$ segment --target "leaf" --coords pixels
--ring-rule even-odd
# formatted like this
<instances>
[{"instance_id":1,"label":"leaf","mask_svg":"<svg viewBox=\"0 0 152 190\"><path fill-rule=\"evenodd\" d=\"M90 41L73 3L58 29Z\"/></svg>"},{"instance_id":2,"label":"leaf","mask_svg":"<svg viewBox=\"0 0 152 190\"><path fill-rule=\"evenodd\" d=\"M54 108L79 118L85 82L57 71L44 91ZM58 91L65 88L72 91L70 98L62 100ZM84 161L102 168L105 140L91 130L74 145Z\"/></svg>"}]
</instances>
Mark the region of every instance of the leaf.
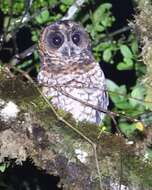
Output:
<instances>
[{"instance_id":1,"label":"leaf","mask_svg":"<svg viewBox=\"0 0 152 190\"><path fill-rule=\"evenodd\" d=\"M142 132L144 131L144 126L142 122L138 122L133 124L131 124L135 126L135 128Z\"/></svg>"},{"instance_id":2,"label":"leaf","mask_svg":"<svg viewBox=\"0 0 152 190\"><path fill-rule=\"evenodd\" d=\"M121 102L120 99L117 103L116 101L116 107L120 109L124 110L128 112L130 112L130 111L132 108L130 104L128 103L127 98L125 100L124 98Z\"/></svg>"},{"instance_id":3,"label":"leaf","mask_svg":"<svg viewBox=\"0 0 152 190\"><path fill-rule=\"evenodd\" d=\"M94 11L94 13L92 15L92 20L94 28L95 31L98 32L102 32L106 30L106 28L112 26L113 21L114 23L115 18L111 15L111 11L110 10L112 6L110 3L105 3L101 5Z\"/></svg>"},{"instance_id":4,"label":"leaf","mask_svg":"<svg viewBox=\"0 0 152 190\"><path fill-rule=\"evenodd\" d=\"M7 166L6 165L5 163L1 164L0 165L0 172L4 172L5 171Z\"/></svg>"},{"instance_id":5,"label":"leaf","mask_svg":"<svg viewBox=\"0 0 152 190\"><path fill-rule=\"evenodd\" d=\"M131 51L128 47L127 45L121 45L120 48L120 50L122 54L125 58L129 58L132 59L133 57L133 55Z\"/></svg>"},{"instance_id":6,"label":"leaf","mask_svg":"<svg viewBox=\"0 0 152 190\"><path fill-rule=\"evenodd\" d=\"M112 16L107 14L107 15L104 16L104 19L101 20L102 25L106 28L107 27L111 27L113 22L115 21L115 18Z\"/></svg>"},{"instance_id":7,"label":"leaf","mask_svg":"<svg viewBox=\"0 0 152 190\"><path fill-rule=\"evenodd\" d=\"M128 105L127 98L126 96L127 90L125 85L119 86L112 81L110 80L106 80L106 82L109 93L111 100L115 103L116 107L120 108L121 109L127 108L128 110L130 107L130 105Z\"/></svg>"},{"instance_id":8,"label":"leaf","mask_svg":"<svg viewBox=\"0 0 152 190\"><path fill-rule=\"evenodd\" d=\"M104 42L97 45L92 49L95 51L105 51L107 49L112 48L113 45L111 41L109 42L104 43L106 42Z\"/></svg>"},{"instance_id":9,"label":"leaf","mask_svg":"<svg viewBox=\"0 0 152 190\"><path fill-rule=\"evenodd\" d=\"M137 40L134 39L131 44L131 48L133 53L136 54L138 53L138 45Z\"/></svg>"},{"instance_id":10,"label":"leaf","mask_svg":"<svg viewBox=\"0 0 152 190\"><path fill-rule=\"evenodd\" d=\"M74 0L61 0L62 3L68 6L73 4Z\"/></svg>"},{"instance_id":11,"label":"leaf","mask_svg":"<svg viewBox=\"0 0 152 190\"><path fill-rule=\"evenodd\" d=\"M103 17L104 13L112 7L113 6L109 3L105 3L101 5L100 5L93 14L93 22L94 20L95 24L101 22L101 20Z\"/></svg>"},{"instance_id":12,"label":"leaf","mask_svg":"<svg viewBox=\"0 0 152 190\"><path fill-rule=\"evenodd\" d=\"M120 123L119 126L121 130L125 135L129 137L131 134L132 136L134 132L138 130L138 131L143 132L144 131L144 127L142 123L141 122L137 122L137 123L130 124L126 123Z\"/></svg>"},{"instance_id":13,"label":"leaf","mask_svg":"<svg viewBox=\"0 0 152 190\"><path fill-rule=\"evenodd\" d=\"M133 64L134 64L133 60L129 58L124 59L124 62L122 62L118 63L117 68L119 70L128 70L133 68Z\"/></svg>"},{"instance_id":14,"label":"leaf","mask_svg":"<svg viewBox=\"0 0 152 190\"><path fill-rule=\"evenodd\" d=\"M107 87L109 92L110 97L114 104L115 104L116 108L124 110L128 113L128 112L131 113L131 111L134 111L132 105L129 103L128 98L126 86L124 85L119 86L112 81L110 80L106 80Z\"/></svg>"},{"instance_id":15,"label":"leaf","mask_svg":"<svg viewBox=\"0 0 152 190\"><path fill-rule=\"evenodd\" d=\"M94 27L95 32L96 31L103 32L105 29L105 27L99 24L95 24Z\"/></svg>"},{"instance_id":16,"label":"leaf","mask_svg":"<svg viewBox=\"0 0 152 190\"><path fill-rule=\"evenodd\" d=\"M45 11L42 11L40 15L39 15L35 18L38 23L41 24L46 22L49 18L49 11L47 10L43 10Z\"/></svg>"},{"instance_id":17,"label":"leaf","mask_svg":"<svg viewBox=\"0 0 152 190\"><path fill-rule=\"evenodd\" d=\"M117 91L119 88L119 86L114 82L112 80L106 79L106 83L108 90L113 91Z\"/></svg>"},{"instance_id":18,"label":"leaf","mask_svg":"<svg viewBox=\"0 0 152 190\"><path fill-rule=\"evenodd\" d=\"M124 94L124 96L127 92L126 86L124 85L119 86L114 82L108 79L107 78L106 82L108 90L122 94Z\"/></svg>"},{"instance_id":19,"label":"leaf","mask_svg":"<svg viewBox=\"0 0 152 190\"><path fill-rule=\"evenodd\" d=\"M32 31L32 41L37 42L39 38L38 32L36 31Z\"/></svg>"},{"instance_id":20,"label":"leaf","mask_svg":"<svg viewBox=\"0 0 152 190\"><path fill-rule=\"evenodd\" d=\"M120 130L127 136L130 136L132 133L133 135L133 133L136 129L136 127L134 125L126 123L120 123L119 126Z\"/></svg>"},{"instance_id":21,"label":"leaf","mask_svg":"<svg viewBox=\"0 0 152 190\"><path fill-rule=\"evenodd\" d=\"M146 90L145 92L145 88L141 85L136 85L138 86L135 86L131 93L131 97L135 99L129 99L131 100L129 100L131 105L135 107L136 106L140 104L141 106L143 99L144 101L144 97ZM138 99L142 101L140 102L137 100L136 99Z\"/></svg>"},{"instance_id":22,"label":"leaf","mask_svg":"<svg viewBox=\"0 0 152 190\"><path fill-rule=\"evenodd\" d=\"M110 61L112 57L112 53L110 48L108 49L106 49L103 53L103 60L107 62L111 62Z\"/></svg>"}]
</instances>

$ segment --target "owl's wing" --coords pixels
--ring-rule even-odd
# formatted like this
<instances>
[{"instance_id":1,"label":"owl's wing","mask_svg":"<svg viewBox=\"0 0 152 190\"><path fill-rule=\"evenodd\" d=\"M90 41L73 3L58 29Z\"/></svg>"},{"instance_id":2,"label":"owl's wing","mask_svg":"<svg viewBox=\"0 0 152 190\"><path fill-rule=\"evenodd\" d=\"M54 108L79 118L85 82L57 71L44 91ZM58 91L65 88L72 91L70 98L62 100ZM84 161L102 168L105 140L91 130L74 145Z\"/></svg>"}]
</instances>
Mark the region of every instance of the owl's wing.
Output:
<instances>
[{"instance_id":1,"label":"owl's wing","mask_svg":"<svg viewBox=\"0 0 152 190\"><path fill-rule=\"evenodd\" d=\"M107 90L105 86L102 87L104 87L101 92L101 96L98 98L98 105L97 106L102 109L105 110L107 110L107 108L109 104L109 100ZM96 111L96 123L99 124L101 123L105 116L105 113L98 111Z\"/></svg>"},{"instance_id":2,"label":"owl's wing","mask_svg":"<svg viewBox=\"0 0 152 190\"><path fill-rule=\"evenodd\" d=\"M95 85L96 83L98 88L98 93L96 105L100 108L104 110L107 110L107 108L109 104L109 99L107 91L106 82L105 76L102 69L99 65L100 64L96 64L96 71L94 76L96 77L96 81L94 81ZM96 111L96 123L98 124L102 123L103 118L104 120L105 113L104 113L100 111Z\"/></svg>"}]
</instances>

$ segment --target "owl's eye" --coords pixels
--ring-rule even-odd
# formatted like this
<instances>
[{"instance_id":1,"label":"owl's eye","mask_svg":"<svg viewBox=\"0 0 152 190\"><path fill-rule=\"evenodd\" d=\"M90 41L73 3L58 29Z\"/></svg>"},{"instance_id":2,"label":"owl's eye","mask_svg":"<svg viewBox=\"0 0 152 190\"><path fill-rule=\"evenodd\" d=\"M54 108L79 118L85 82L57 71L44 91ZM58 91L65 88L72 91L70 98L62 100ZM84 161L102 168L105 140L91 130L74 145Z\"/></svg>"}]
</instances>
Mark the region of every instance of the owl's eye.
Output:
<instances>
[{"instance_id":1,"label":"owl's eye","mask_svg":"<svg viewBox=\"0 0 152 190\"><path fill-rule=\"evenodd\" d=\"M62 45L64 41L64 37L63 34L62 34L58 32L54 33L50 33L48 37L48 42L51 47L58 48Z\"/></svg>"},{"instance_id":2,"label":"owl's eye","mask_svg":"<svg viewBox=\"0 0 152 190\"><path fill-rule=\"evenodd\" d=\"M74 33L72 36L72 41L77 45L79 45L81 42L81 34L77 32L78 33Z\"/></svg>"}]
</instances>

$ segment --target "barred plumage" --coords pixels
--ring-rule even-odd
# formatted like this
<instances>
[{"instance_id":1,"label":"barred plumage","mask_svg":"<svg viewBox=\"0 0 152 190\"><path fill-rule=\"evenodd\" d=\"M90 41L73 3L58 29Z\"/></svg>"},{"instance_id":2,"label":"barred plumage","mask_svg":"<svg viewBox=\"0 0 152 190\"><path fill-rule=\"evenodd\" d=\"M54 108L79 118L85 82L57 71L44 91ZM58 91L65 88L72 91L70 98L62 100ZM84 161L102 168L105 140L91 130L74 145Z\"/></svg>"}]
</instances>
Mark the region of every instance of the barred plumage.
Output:
<instances>
[{"instance_id":1,"label":"barred plumage","mask_svg":"<svg viewBox=\"0 0 152 190\"><path fill-rule=\"evenodd\" d=\"M108 98L106 90L105 79L103 71L100 68L99 64L95 62L94 58L91 51L90 39L85 31L82 26L72 21L58 21L48 26L43 30L39 44L39 49L41 60L41 67L40 71L38 75L38 82L43 85L43 91L46 96L51 97L51 101L55 106L69 112L73 114L74 118L80 121L84 120L95 123L99 124L103 120L104 114L96 110L93 107L85 105L88 103L106 110L108 105Z\"/></svg>"}]
</instances>

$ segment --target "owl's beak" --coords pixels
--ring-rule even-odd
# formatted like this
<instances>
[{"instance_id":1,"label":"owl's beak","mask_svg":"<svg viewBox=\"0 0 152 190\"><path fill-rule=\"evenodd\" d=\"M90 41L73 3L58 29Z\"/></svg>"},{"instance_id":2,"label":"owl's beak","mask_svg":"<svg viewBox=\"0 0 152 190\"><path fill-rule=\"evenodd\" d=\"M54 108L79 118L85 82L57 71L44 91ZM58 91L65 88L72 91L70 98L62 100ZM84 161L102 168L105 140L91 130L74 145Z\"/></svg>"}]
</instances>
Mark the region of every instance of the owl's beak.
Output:
<instances>
[{"instance_id":1,"label":"owl's beak","mask_svg":"<svg viewBox=\"0 0 152 190\"><path fill-rule=\"evenodd\" d=\"M67 48L67 53L70 58L71 56L71 52L72 52L71 48Z\"/></svg>"},{"instance_id":2,"label":"owl's beak","mask_svg":"<svg viewBox=\"0 0 152 190\"><path fill-rule=\"evenodd\" d=\"M62 52L64 56L70 57L74 55L75 55L74 48L69 45L69 46L64 48Z\"/></svg>"}]
</instances>

